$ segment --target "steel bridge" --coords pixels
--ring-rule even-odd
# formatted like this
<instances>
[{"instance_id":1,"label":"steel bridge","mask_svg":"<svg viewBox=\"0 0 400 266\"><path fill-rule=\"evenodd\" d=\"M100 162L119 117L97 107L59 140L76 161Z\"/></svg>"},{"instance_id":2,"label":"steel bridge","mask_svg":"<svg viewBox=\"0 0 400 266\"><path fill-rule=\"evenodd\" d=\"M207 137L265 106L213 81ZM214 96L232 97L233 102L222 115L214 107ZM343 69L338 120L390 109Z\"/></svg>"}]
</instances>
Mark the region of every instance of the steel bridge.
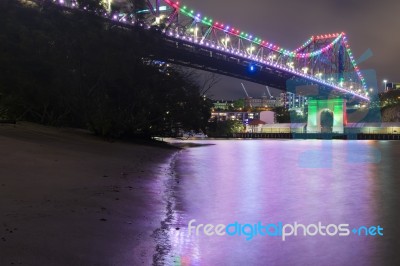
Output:
<instances>
[{"instance_id":1,"label":"steel bridge","mask_svg":"<svg viewBox=\"0 0 400 266\"><path fill-rule=\"evenodd\" d=\"M155 0L133 1L127 12L111 11L111 0L104 0L104 9L92 9L88 6L80 6L76 0L54 0L52 1L69 8L76 8L89 12L95 13L125 27L147 31L159 45L148 55L160 60L250 81L280 89L287 90L288 83L300 85L309 85L317 88L317 92L309 92L308 95L317 97L339 97L358 102L366 102L370 101L365 80L355 61L345 32L313 36L296 49L292 50L285 49L271 42L246 32L237 27L207 17L180 3L169 0Z\"/></svg>"}]
</instances>

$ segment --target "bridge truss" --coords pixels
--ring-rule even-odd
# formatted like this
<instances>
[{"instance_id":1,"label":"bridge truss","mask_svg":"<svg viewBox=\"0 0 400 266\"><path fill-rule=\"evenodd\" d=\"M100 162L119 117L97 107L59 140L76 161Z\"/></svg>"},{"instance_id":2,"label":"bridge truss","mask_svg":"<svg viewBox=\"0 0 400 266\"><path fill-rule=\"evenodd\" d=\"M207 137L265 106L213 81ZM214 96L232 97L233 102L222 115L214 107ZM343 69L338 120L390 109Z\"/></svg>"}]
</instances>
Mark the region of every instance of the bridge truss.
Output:
<instances>
[{"instance_id":1,"label":"bridge truss","mask_svg":"<svg viewBox=\"0 0 400 266\"><path fill-rule=\"evenodd\" d=\"M110 0L105 0L105 10L94 10L99 14L109 19L131 25L138 25L147 29L155 29L164 35L170 41L171 45L183 50L199 53L204 57L211 57L248 65L249 72L269 69L278 70L273 73L287 79L292 77L305 79L312 83L326 87L345 95L349 95L363 101L369 101L369 97L366 82L353 56L347 37L345 32L313 36L295 50L285 49L271 42L246 32L237 27L220 22L201 14L178 2L167 0L154 0L132 1L132 6L126 12L110 10ZM52 0L57 3L73 8L90 9L79 4L74 0ZM281 83L275 83L275 88L281 88L286 85ZM221 62L212 66L217 69ZM272 72L265 78L272 78ZM214 72L224 74L223 70ZM273 83L263 85L274 86ZM186 61L191 60L188 55ZM181 64L186 60L181 60ZM250 78L248 80L255 81Z\"/></svg>"}]
</instances>

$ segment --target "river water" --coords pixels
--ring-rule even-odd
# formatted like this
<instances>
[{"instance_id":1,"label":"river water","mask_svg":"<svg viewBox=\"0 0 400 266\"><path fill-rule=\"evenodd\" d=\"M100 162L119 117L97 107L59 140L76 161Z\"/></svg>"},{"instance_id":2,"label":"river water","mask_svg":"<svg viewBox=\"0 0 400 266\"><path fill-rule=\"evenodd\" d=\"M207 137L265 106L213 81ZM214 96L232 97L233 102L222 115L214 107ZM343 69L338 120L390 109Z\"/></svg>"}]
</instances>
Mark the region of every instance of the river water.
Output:
<instances>
[{"instance_id":1,"label":"river water","mask_svg":"<svg viewBox=\"0 0 400 266\"><path fill-rule=\"evenodd\" d=\"M168 248L159 262L168 265L400 265L400 207L400 141L286 140L207 140L196 142L211 145L185 149L176 158L174 166L175 174L172 182L173 192L169 197L171 211L166 242ZM201 224L209 224L207 234ZM263 230L258 224L269 228ZM217 224L223 224L215 231ZM329 226L328 232L323 226Z\"/></svg>"}]
</instances>

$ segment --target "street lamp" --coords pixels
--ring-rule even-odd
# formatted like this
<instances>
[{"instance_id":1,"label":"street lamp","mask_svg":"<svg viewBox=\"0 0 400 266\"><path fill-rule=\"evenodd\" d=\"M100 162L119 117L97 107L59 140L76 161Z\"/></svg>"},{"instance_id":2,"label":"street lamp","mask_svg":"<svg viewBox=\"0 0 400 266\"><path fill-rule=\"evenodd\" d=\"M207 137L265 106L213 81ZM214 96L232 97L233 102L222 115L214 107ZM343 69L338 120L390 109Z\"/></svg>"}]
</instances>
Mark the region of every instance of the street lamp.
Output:
<instances>
[{"instance_id":1,"label":"street lamp","mask_svg":"<svg viewBox=\"0 0 400 266\"><path fill-rule=\"evenodd\" d=\"M386 79L384 80L383 81L385 85L384 84L385 88L384 86L384 91L388 90L387 89L387 80Z\"/></svg>"},{"instance_id":2,"label":"street lamp","mask_svg":"<svg viewBox=\"0 0 400 266\"><path fill-rule=\"evenodd\" d=\"M227 45L230 40L230 38L228 37L221 39L221 41L225 48L227 48Z\"/></svg>"},{"instance_id":3,"label":"street lamp","mask_svg":"<svg viewBox=\"0 0 400 266\"><path fill-rule=\"evenodd\" d=\"M190 28L190 32L193 33L193 37L196 41L198 37L198 33L199 29L197 26L194 28Z\"/></svg>"},{"instance_id":4,"label":"street lamp","mask_svg":"<svg viewBox=\"0 0 400 266\"><path fill-rule=\"evenodd\" d=\"M273 64L274 60L275 58L276 60L276 55L274 54L270 55L269 54L268 58Z\"/></svg>"},{"instance_id":5,"label":"street lamp","mask_svg":"<svg viewBox=\"0 0 400 266\"><path fill-rule=\"evenodd\" d=\"M289 62L286 64L290 67L289 68L293 70L294 68L294 62Z\"/></svg>"},{"instance_id":6,"label":"street lamp","mask_svg":"<svg viewBox=\"0 0 400 266\"><path fill-rule=\"evenodd\" d=\"M247 48L247 51L251 56L252 54L255 49L255 47L253 46L251 46Z\"/></svg>"},{"instance_id":7,"label":"street lamp","mask_svg":"<svg viewBox=\"0 0 400 266\"><path fill-rule=\"evenodd\" d=\"M162 16L156 17L156 24L160 25L161 21L161 20L165 18L165 15L160 15Z\"/></svg>"}]
</instances>

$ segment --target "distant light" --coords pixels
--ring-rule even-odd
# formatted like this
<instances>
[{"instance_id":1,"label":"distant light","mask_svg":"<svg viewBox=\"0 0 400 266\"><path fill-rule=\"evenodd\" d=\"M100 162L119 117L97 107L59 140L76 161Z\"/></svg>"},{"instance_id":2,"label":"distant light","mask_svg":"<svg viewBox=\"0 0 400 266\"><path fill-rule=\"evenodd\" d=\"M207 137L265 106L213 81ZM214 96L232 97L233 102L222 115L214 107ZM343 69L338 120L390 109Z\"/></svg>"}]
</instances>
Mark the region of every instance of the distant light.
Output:
<instances>
[{"instance_id":1,"label":"distant light","mask_svg":"<svg viewBox=\"0 0 400 266\"><path fill-rule=\"evenodd\" d=\"M255 72L256 70L256 66L252 64L250 64L248 68L249 72Z\"/></svg>"}]
</instances>

